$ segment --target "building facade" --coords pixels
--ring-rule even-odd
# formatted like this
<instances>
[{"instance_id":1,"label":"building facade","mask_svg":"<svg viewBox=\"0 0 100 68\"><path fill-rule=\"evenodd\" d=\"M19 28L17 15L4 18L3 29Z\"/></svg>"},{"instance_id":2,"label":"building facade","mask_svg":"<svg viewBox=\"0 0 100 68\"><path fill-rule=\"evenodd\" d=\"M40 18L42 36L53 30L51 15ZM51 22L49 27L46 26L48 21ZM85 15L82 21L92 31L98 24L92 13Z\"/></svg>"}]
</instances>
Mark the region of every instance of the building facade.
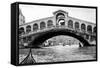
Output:
<instances>
[{"instance_id":1,"label":"building facade","mask_svg":"<svg viewBox=\"0 0 100 68\"><path fill-rule=\"evenodd\" d=\"M23 14L22 13L21 9L19 9L19 25L21 25L25 24L25 18Z\"/></svg>"}]
</instances>

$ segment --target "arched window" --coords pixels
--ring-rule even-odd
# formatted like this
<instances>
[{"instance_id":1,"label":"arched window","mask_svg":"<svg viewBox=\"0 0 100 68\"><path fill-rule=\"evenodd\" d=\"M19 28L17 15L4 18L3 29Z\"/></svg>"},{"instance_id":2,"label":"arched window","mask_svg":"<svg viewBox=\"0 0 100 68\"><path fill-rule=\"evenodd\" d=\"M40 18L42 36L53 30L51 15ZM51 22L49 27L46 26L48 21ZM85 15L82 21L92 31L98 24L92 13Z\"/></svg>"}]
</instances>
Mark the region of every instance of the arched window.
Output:
<instances>
[{"instance_id":1,"label":"arched window","mask_svg":"<svg viewBox=\"0 0 100 68\"><path fill-rule=\"evenodd\" d=\"M35 23L33 26L33 31L37 31L38 29L38 24Z\"/></svg>"},{"instance_id":2,"label":"arched window","mask_svg":"<svg viewBox=\"0 0 100 68\"><path fill-rule=\"evenodd\" d=\"M27 26L26 27L26 31L28 34L31 30L31 26L29 25Z\"/></svg>"},{"instance_id":3,"label":"arched window","mask_svg":"<svg viewBox=\"0 0 100 68\"><path fill-rule=\"evenodd\" d=\"M87 27L87 32L91 34L92 32L92 27L93 26L89 25Z\"/></svg>"},{"instance_id":4,"label":"arched window","mask_svg":"<svg viewBox=\"0 0 100 68\"><path fill-rule=\"evenodd\" d=\"M79 29L79 22L75 22L75 29Z\"/></svg>"},{"instance_id":5,"label":"arched window","mask_svg":"<svg viewBox=\"0 0 100 68\"><path fill-rule=\"evenodd\" d=\"M48 20L47 23L47 24L48 27L52 27L53 25L53 21L52 20Z\"/></svg>"},{"instance_id":6,"label":"arched window","mask_svg":"<svg viewBox=\"0 0 100 68\"><path fill-rule=\"evenodd\" d=\"M46 26L45 22L41 22L40 25L40 29L44 29Z\"/></svg>"},{"instance_id":7,"label":"arched window","mask_svg":"<svg viewBox=\"0 0 100 68\"><path fill-rule=\"evenodd\" d=\"M96 27L93 28L93 33L96 34Z\"/></svg>"},{"instance_id":8,"label":"arched window","mask_svg":"<svg viewBox=\"0 0 100 68\"><path fill-rule=\"evenodd\" d=\"M73 28L73 21L71 20L68 21L68 26L69 28Z\"/></svg>"},{"instance_id":9,"label":"arched window","mask_svg":"<svg viewBox=\"0 0 100 68\"><path fill-rule=\"evenodd\" d=\"M19 28L19 35L26 33L25 32L23 27Z\"/></svg>"},{"instance_id":10,"label":"arched window","mask_svg":"<svg viewBox=\"0 0 100 68\"><path fill-rule=\"evenodd\" d=\"M86 28L86 26L83 22L83 24L81 24L81 31L85 32Z\"/></svg>"}]
</instances>

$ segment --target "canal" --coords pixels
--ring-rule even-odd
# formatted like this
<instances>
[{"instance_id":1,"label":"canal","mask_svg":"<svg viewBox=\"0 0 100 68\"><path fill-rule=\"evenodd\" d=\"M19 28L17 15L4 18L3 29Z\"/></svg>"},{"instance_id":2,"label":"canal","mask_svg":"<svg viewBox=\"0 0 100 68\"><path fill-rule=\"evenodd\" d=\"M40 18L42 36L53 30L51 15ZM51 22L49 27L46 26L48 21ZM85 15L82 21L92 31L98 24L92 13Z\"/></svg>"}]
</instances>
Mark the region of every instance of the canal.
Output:
<instances>
[{"instance_id":1,"label":"canal","mask_svg":"<svg viewBox=\"0 0 100 68\"><path fill-rule=\"evenodd\" d=\"M92 60L96 59L96 47L95 46L85 47L80 47L82 48L78 47L74 47L62 46L53 46L49 47L37 48L32 48L32 55L37 63L41 63L44 62L42 63L47 62L55 62L70 61L85 60ZM27 48L25 49L19 49L19 63L26 57L29 51L29 49Z\"/></svg>"}]
</instances>

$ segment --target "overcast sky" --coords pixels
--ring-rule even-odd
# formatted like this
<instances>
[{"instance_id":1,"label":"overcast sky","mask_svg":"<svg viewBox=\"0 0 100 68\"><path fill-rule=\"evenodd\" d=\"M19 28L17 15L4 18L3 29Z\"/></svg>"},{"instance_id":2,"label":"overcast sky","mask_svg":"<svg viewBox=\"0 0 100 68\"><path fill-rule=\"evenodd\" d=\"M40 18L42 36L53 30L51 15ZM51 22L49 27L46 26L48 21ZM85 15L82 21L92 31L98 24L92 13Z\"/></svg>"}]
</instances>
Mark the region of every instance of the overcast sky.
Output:
<instances>
[{"instance_id":1,"label":"overcast sky","mask_svg":"<svg viewBox=\"0 0 100 68\"><path fill-rule=\"evenodd\" d=\"M19 5L19 9L20 8L22 12L25 17L25 21L26 23L36 20L47 17L49 17L53 16L53 12L57 11L58 10L63 10L67 12L68 12L69 16L73 17L87 21L91 22L96 23L96 15L95 17L96 13L96 10L94 9L82 8L68 7L62 7L48 6L32 5Z\"/></svg>"}]
</instances>

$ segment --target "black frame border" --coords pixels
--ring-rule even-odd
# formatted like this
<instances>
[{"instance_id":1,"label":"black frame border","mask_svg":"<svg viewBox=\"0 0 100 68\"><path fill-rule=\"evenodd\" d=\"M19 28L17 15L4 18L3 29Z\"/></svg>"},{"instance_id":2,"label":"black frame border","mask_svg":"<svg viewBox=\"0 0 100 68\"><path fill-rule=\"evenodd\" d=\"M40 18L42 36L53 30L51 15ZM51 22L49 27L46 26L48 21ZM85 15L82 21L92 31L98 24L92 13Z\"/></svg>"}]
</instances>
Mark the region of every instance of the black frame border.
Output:
<instances>
[{"instance_id":1,"label":"black frame border","mask_svg":"<svg viewBox=\"0 0 100 68\"><path fill-rule=\"evenodd\" d=\"M16 27L16 34L15 35L17 35L16 37L16 40L17 42L16 42L16 47L12 47L13 45L11 44L11 48L13 48L17 50L14 50L14 52L12 53L13 56L13 53L15 53L16 54L16 56L14 56L14 57L12 56L10 56L16 59L16 62L13 61L11 58L11 64L17 65L16 66L24 66L24 65L42 65L42 64L58 64L59 63L60 64L60 63L76 63L76 62L90 62L90 61L98 61L98 7L97 6L82 6L82 5L49 4L49 3L30 3L30 2L16 2L11 4L15 4L16 5L16 10L12 9L11 10L14 10L14 12L16 12L16 17L15 18L16 18L16 25L17 27ZM19 14L19 6L20 4L23 4L23 5L40 5L40 6L74 7L75 8L76 7L76 8L90 8L90 9L96 9L96 31L97 31L97 33L96 33L96 59L95 60L77 60L77 61L63 61L63 62L46 62L46 63L35 63L35 64L19 64L19 47L17 45L18 45L18 41L19 41L19 35L18 34L19 33L18 28L19 28L19 16L18 15ZM12 18L12 16L11 16L11 22L13 18ZM14 26L11 24L11 27ZM11 52L13 51L12 49L11 49ZM11 43L12 43L12 40L11 40ZM13 39L12 37L11 39ZM13 13L10 13L13 14ZM12 29L12 28L11 28ZM15 39L14 39L15 40ZM16 52L15 52L16 51Z\"/></svg>"}]
</instances>

